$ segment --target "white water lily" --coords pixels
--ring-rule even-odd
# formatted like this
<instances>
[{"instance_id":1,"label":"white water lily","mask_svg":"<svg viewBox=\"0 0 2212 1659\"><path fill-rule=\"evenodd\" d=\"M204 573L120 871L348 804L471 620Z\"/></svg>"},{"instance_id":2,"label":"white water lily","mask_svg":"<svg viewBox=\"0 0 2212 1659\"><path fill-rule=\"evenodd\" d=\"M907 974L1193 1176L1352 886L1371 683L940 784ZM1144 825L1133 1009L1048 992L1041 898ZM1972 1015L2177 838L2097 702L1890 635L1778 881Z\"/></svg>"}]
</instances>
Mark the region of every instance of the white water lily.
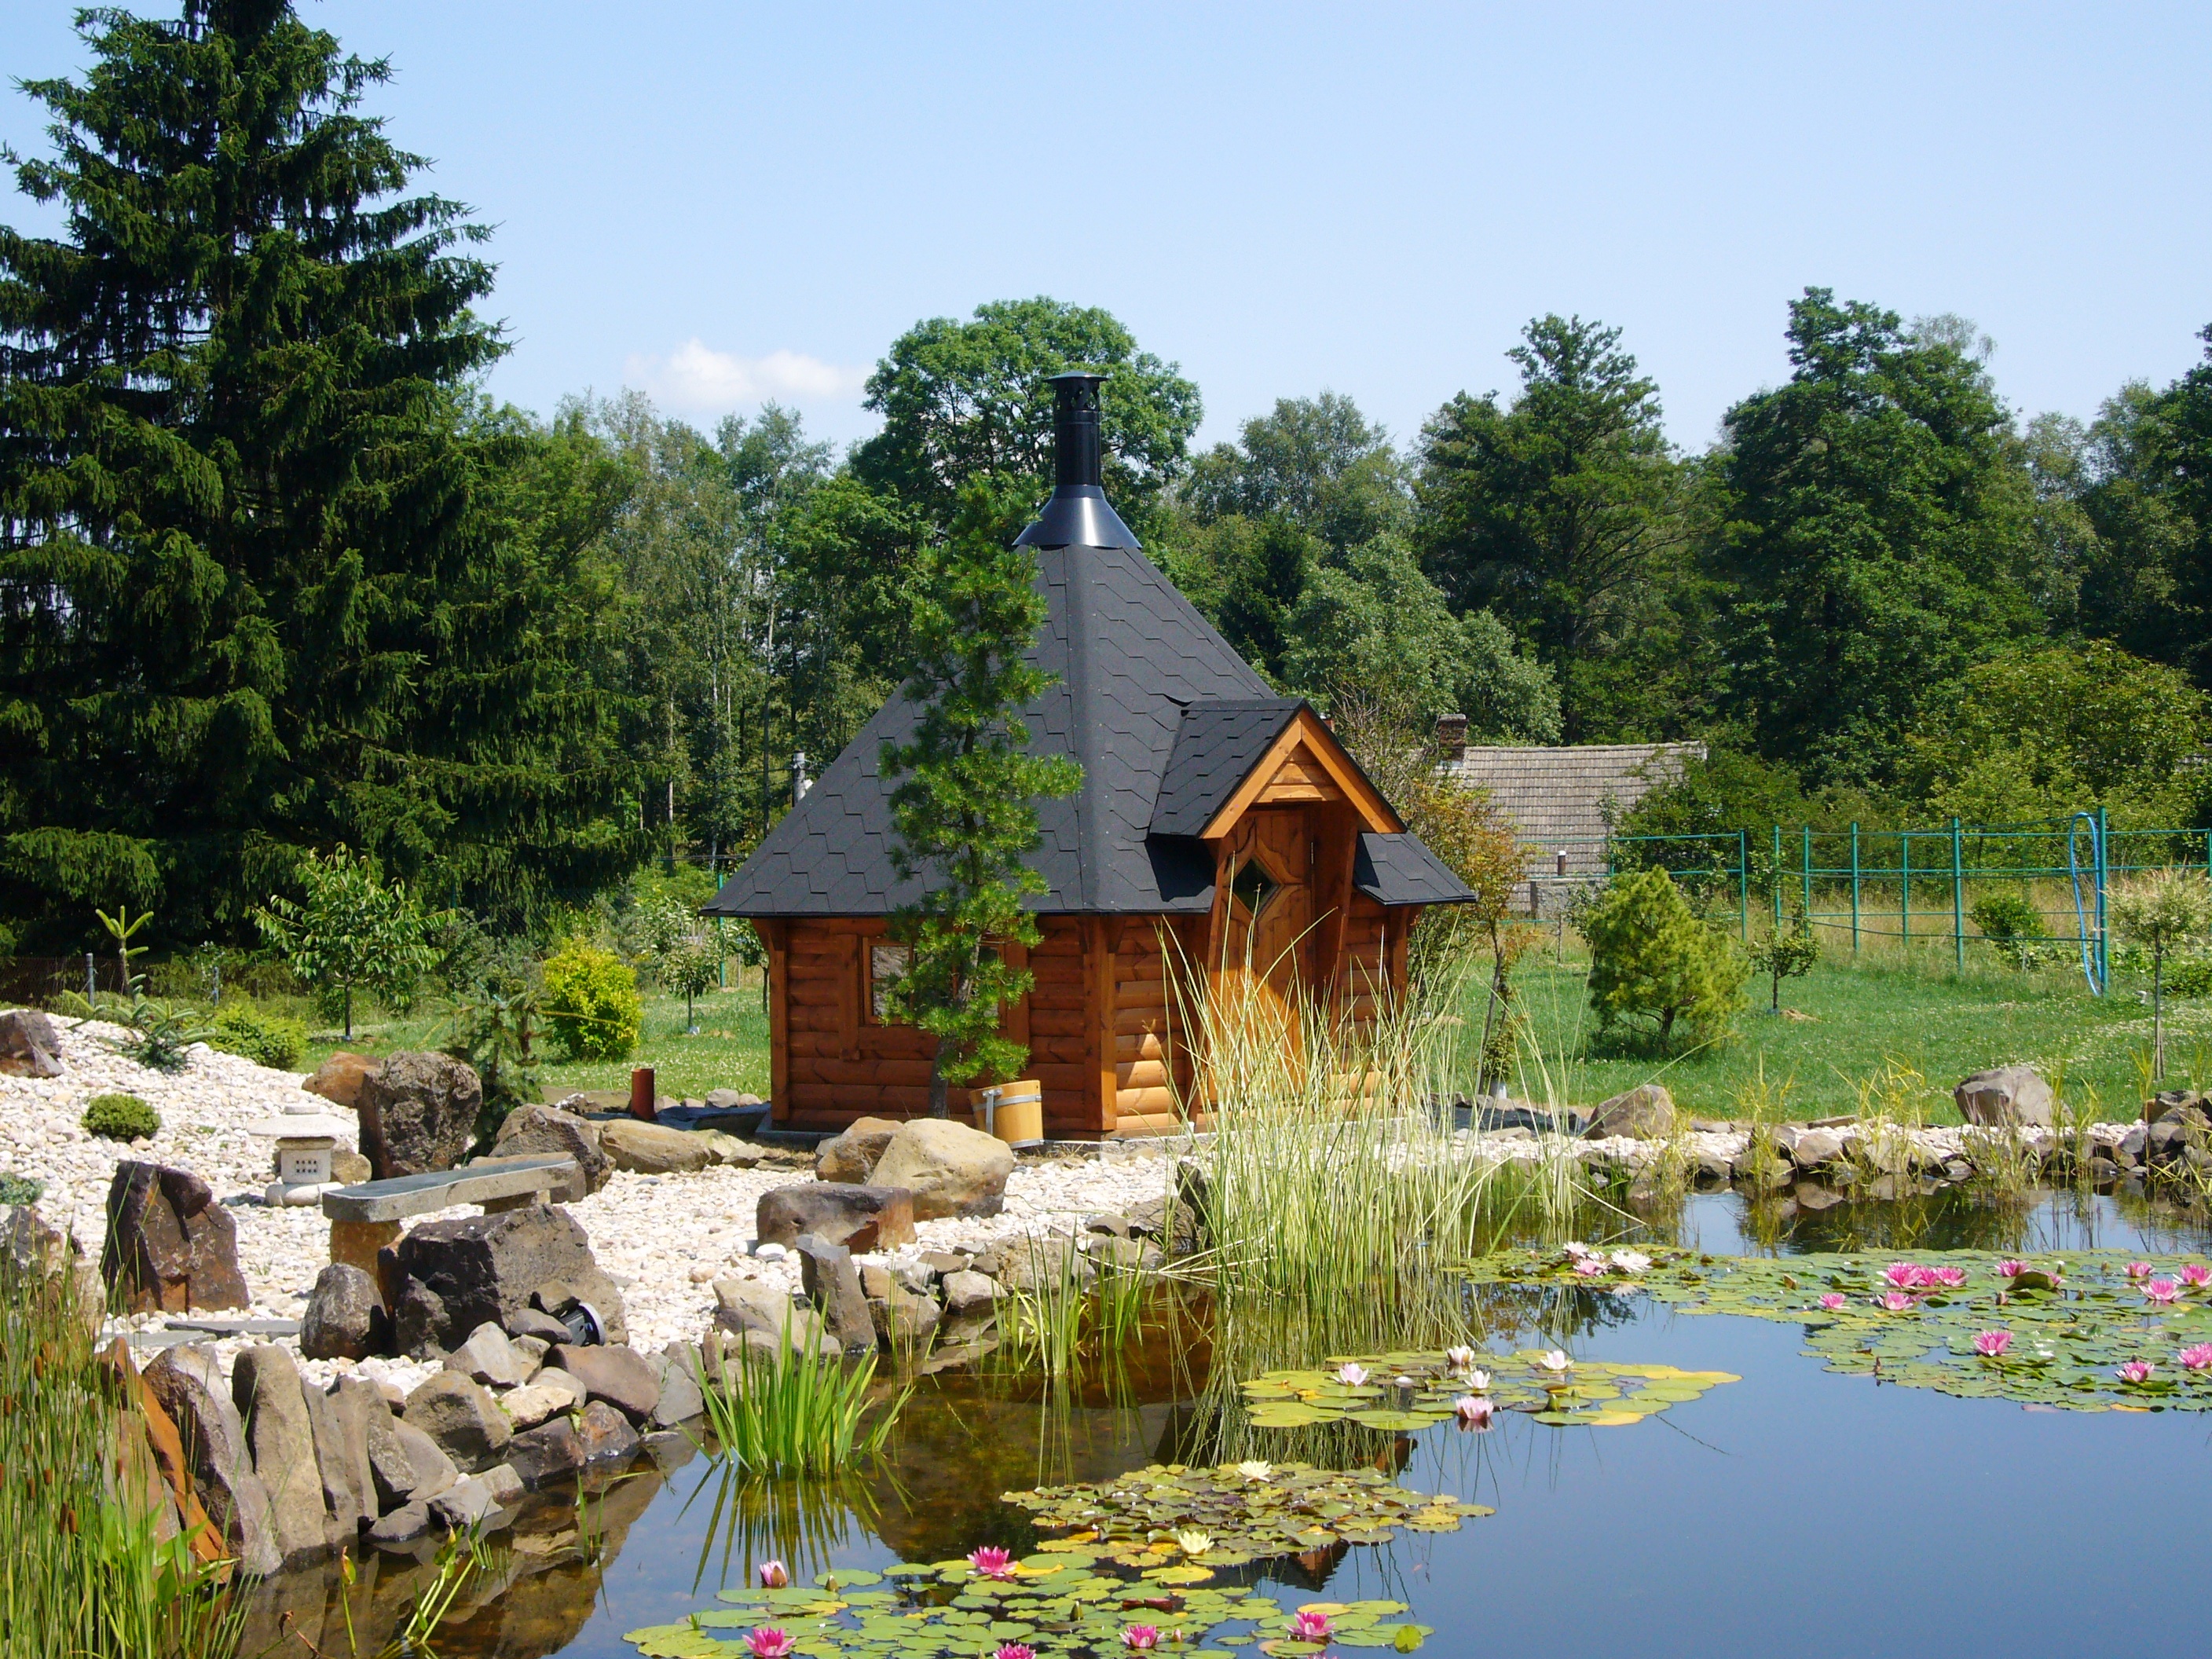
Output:
<instances>
[{"instance_id":1,"label":"white water lily","mask_svg":"<svg viewBox=\"0 0 2212 1659\"><path fill-rule=\"evenodd\" d=\"M1463 1375L1462 1380L1469 1389L1479 1394L1487 1393L1492 1377L1486 1370L1474 1368L1468 1370Z\"/></svg>"},{"instance_id":2,"label":"white water lily","mask_svg":"<svg viewBox=\"0 0 2212 1659\"><path fill-rule=\"evenodd\" d=\"M1195 1557L1204 1554L1212 1545L1213 1541L1208 1534L1198 1529L1178 1530L1174 1535L1176 1543L1187 1556Z\"/></svg>"},{"instance_id":3,"label":"white water lily","mask_svg":"<svg viewBox=\"0 0 2212 1659\"><path fill-rule=\"evenodd\" d=\"M1340 1368L1334 1375L1336 1381L1347 1386L1357 1387L1363 1385L1369 1380L1369 1372L1355 1362L1347 1362Z\"/></svg>"},{"instance_id":4,"label":"white water lily","mask_svg":"<svg viewBox=\"0 0 2212 1659\"><path fill-rule=\"evenodd\" d=\"M1448 1349L1445 1353L1446 1361L1453 1370L1462 1371L1468 1370L1475 1364L1476 1352L1473 1347L1466 1346L1457 1346Z\"/></svg>"},{"instance_id":5,"label":"white water lily","mask_svg":"<svg viewBox=\"0 0 2212 1659\"><path fill-rule=\"evenodd\" d=\"M1273 1466L1266 1461L1248 1461L1237 1463L1235 1467L1236 1472L1246 1480L1256 1482L1266 1482L1272 1477Z\"/></svg>"},{"instance_id":6,"label":"white water lily","mask_svg":"<svg viewBox=\"0 0 2212 1659\"><path fill-rule=\"evenodd\" d=\"M1557 1374L1563 1374L1571 1370L1572 1363L1564 1351L1553 1350L1541 1352L1537 1356L1536 1364L1540 1369Z\"/></svg>"},{"instance_id":7,"label":"white water lily","mask_svg":"<svg viewBox=\"0 0 2212 1659\"><path fill-rule=\"evenodd\" d=\"M1651 1260L1648 1255L1633 1250L1618 1249L1612 1254L1611 1261L1614 1267L1623 1272L1632 1274L1641 1273L1650 1267Z\"/></svg>"}]
</instances>

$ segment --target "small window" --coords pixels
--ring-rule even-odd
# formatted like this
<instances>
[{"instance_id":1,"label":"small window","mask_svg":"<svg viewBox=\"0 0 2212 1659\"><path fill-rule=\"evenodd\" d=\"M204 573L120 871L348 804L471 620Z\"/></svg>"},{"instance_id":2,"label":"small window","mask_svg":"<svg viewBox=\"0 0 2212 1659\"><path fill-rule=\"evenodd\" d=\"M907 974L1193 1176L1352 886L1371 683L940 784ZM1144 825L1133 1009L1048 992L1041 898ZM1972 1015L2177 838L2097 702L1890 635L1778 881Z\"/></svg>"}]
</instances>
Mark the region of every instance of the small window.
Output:
<instances>
[{"instance_id":1,"label":"small window","mask_svg":"<svg viewBox=\"0 0 2212 1659\"><path fill-rule=\"evenodd\" d=\"M878 1024L888 1022L887 995L892 987L906 973L911 957L909 946L877 943L869 946L869 1006L872 1020Z\"/></svg>"},{"instance_id":2,"label":"small window","mask_svg":"<svg viewBox=\"0 0 2212 1659\"><path fill-rule=\"evenodd\" d=\"M1231 890L1233 896L1254 920L1259 916L1278 889L1278 884L1255 860L1247 860L1237 867L1231 882Z\"/></svg>"}]
</instances>

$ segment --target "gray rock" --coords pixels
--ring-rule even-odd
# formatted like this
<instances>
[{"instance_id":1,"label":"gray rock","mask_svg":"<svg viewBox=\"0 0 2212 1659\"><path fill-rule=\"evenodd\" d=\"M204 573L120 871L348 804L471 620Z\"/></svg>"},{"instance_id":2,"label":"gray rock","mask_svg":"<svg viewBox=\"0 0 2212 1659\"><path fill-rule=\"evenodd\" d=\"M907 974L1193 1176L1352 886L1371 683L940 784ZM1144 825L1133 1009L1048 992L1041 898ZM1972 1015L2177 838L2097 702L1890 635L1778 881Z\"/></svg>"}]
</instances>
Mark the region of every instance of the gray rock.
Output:
<instances>
[{"instance_id":1,"label":"gray rock","mask_svg":"<svg viewBox=\"0 0 2212 1659\"><path fill-rule=\"evenodd\" d=\"M900 1125L896 1121L866 1115L856 1121L839 1134L820 1144L816 1149L815 1165L817 1178L823 1181L854 1184L866 1184Z\"/></svg>"},{"instance_id":2,"label":"gray rock","mask_svg":"<svg viewBox=\"0 0 2212 1659\"><path fill-rule=\"evenodd\" d=\"M871 1180L878 1187L905 1188L913 1193L913 1214L917 1220L959 1216L994 1216L1001 1211L1006 1182L1015 1165L1015 1154L1003 1140L950 1119L921 1118L902 1122L875 1167Z\"/></svg>"},{"instance_id":3,"label":"gray rock","mask_svg":"<svg viewBox=\"0 0 2212 1659\"><path fill-rule=\"evenodd\" d=\"M65 1069L59 1059L59 1038L47 1015L34 1010L14 1009L0 1013L0 1074L52 1079L65 1075Z\"/></svg>"},{"instance_id":4,"label":"gray rock","mask_svg":"<svg viewBox=\"0 0 2212 1659\"><path fill-rule=\"evenodd\" d=\"M1678 1122L1677 1111L1669 1091L1657 1084L1644 1084L1602 1102L1592 1111L1583 1136L1589 1139L1623 1136L1639 1139L1666 1139L1674 1133Z\"/></svg>"},{"instance_id":5,"label":"gray rock","mask_svg":"<svg viewBox=\"0 0 2212 1659\"><path fill-rule=\"evenodd\" d=\"M963 1314L992 1310L999 1296L1004 1293L998 1281L974 1271L961 1271L945 1275L943 1283L945 1310L950 1313Z\"/></svg>"},{"instance_id":6,"label":"gray rock","mask_svg":"<svg viewBox=\"0 0 2212 1659\"><path fill-rule=\"evenodd\" d=\"M801 1264L802 1285L806 1295L823 1314L830 1328L847 1352L874 1348L878 1334L850 1249L811 1234L804 1234L794 1243Z\"/></svg>"},{"instance_id":7,"label":"gray rock","mask_svg":"<svg viewBox=\"0 0 2212 1659\"><path fill-rule=\"evenodd\" d=\"M501 1463L482 1472L475 1477L501 1507L511 1509L527 1490L511 1464Z\"/></svg>"},{"instance_id":8,"label":"gray rock","mask_svg":"<svg viewBox=\"0 0 2212 1659\"><path fill-rule=\"evenodd\" d=\"M332 1178L340 1184L349 1186L366 1183L374 1178L374 1169L366 1157L355 1151L341 1147L334 1150L332 1155Z\"/></svg>"},{"instance_id":9,"label":"gray rock","mask_svg":"<svg viewBox=\"0 0 2212 1659\"><path fill-rule=\"evenodd\" d=\"M2117 1152L2118 1162L2129 1165L2140 1164L2145 1160L2148 1131L2148 1126L2139 1122L2130 1127L2118 1145Z\"/></svg>"},{"instance_id":10,"label":"gray rock","mask_svg":"<svg viewBox=\"0 0 2212 1659\"><path fill-rule=\"evenodd\" d=\"M245 1570L264 1576L278 1571L283 1559L275 1540L265 1488L253 1469L241 1422L210 1349L199 1343L165 1349L143 1371L143 1381L174 1424L185 1448L197 1498Z\"/></svg>"},{"instance_id":11,"label":"gray rock","mask_svg":"<svg viewBox=\"0 0 2212 1659\"><path fill-rule=\"evenodd\" d=\"M2054 1099L2049 1085L2031 1066L2014 1065L1978 1073L1962 1080L1954 1090L1954 1101L1963 1118L1969 1123L1987 1127L2008 1124L2048 1127L2052 1122Z\"/></svg>"},{"instance_id":12,"label":"gray rock","mask_svg":"<svg viewBox=\"0 0 2212 1659\"><path fill-rule=\"evenodd\" d=\"M380 1509L385 1513L413 1501L426 1501L458 1481L460 1471L423 1430L395 1416L381 1423L372 1418L368 1425L368 1447L373 1479L378 1492Z\"/></svg>"},{"instance_id":13,"label":"gray rock","mask_svg":"<svg viewBox=\"0 0 2212 1659\"><path fill-rule=\"evenodd\" d=\"M458 1371L446 1370L427 1379L407 1397L404 1421L422 1431L461 1470L474 1471L500 1461L513 1434L513 1425L489 1393L478 1382Z\"/></svg>"},{"instance_id":14,"label":"gray rock","mask_svg":"<svg viewBox=\"0 0 2212 1659\"><path fill-rule=\"evenodd\" d=\"M535 1488L569 1475L583 1467L586 1458L584 1443L570 1418L565 1414L553 1418L514 1437L507 1449L507 1462L528 1487Z\"/></svg>"},{"instance_id":15,"label":"gray rock","mask_svg":"<svg viewBox=\"0 0 2212 1659\"><path fill-rule=\"evenodd\" d=\"M1801 1181L1793 1187L1792 1193L1796 1202L1802 1210L1816 1212L1847 1201L1845 1194L1818 1182Z\"/></svg>"},{"instance_id":16,"label":"gray rock","mask_svg":"<svg viewBox=\"0 0 2212 1659\"><path fill-rule=\"evenodd\" d=\"M368 1528L368 1536L372 1544L386 1547L406 1544L428 1530L431 1520L428 1502L416 1499L389 1511Z\"/></svg>"},{"instance_id":17,"label":"gray rock","mask_svg":"<svg viewBox=\"0 0 2212 1659\"><path fill-rule=\"evenodd\" d=\"M525 1307L507 1316L504 1326L512 1340L533 1340L545 1346L569 1340L569 1334L561 1322L537 1308Z\"/></svg>"},{"instance_id":18,"label":"gray rock","mask_svg":"<svg viewBox=\"0 0 2212 1659\"><path fill-rule=\"evenodd\" d=\"M394 1319L404 1351L419 1355L451 1351L486 1321L507 1331L567 1338L557 1321L527 1321L519 1317L544 1288L557 1283L592 1306L602 1318L610 1340L621 1341L627 1335L621 1293L592 1258L585 1231L560 1206L532 1206L494 1214L418 1224L401 1239L396 1251L398 1269L405 1280Z\"/></svg>"},{"instance_id":19,"label":"gray rock","mask_svg":"<svg viewBox=\"0 0 2212 1659\"><path fill-rule=\"evenodd\" d=\"M627 1456L640 1445L640 1437L626 1415L605 1401L592 1401L579 1415L574 1428L586 1462L596 1462Z\"/></svg>"},{"instance_id":20,"label":"gray rock","mask_svg":"<svg viewBox=\"0 0 2212 1659\"><path fill-rule=\"evenodd\" d=\"M943 1319L937 1300L928 1294L915 1292L894 1282L884 1297L867 1300L875 1334L883 1345L895 1350L921 1348L928 1343Z\"/></svg>"},{"instance_id":21,"label":"gray rock","mask_svg":"<svg viewBox=\"0 0 2212 1659\"><path fill-rule=\"evenodd\" d=\"M495 1389L509 1389L523 1383L528 1370L497 1323L487 1321L471 1332L467 1340L447 1357L446 1366L482 1384Z\"/></svg>"},{"instance_id":22,"label":"gray rock","mask_svg":"<svg viewBox=\"0 0 2212 1659\"><path fill-rule=\"evenodd\" d=\"M562 1343L552 1347L546 1357L546 1370L562 1370L582 1387L588 1401L608 1402L634 1423L648 1418L659 1401L659 1382L653 1367L641 1355L625 1346L577 1346Z\"/></svg>"},{"instance_id":23,"label":"gray rock","mask_svg":"<svg viewBox=\"0 0 2212 1659\"><path fill-rule=\"evenodd\" d=\"M512 1523L512 1516L502 1507L489 1483L480 1475L471 1475L459 1481L429 1501L428 1510L431 1521L450 1531L474 1526L485 1532L497 1531Z\"/></svg>"},{"instance_id":24,"label":"gray rock","mask_svg":"<svg viewBox=\"0 0 2212 1659\"><path fill-rule=\"evenodd\" d=\"M331 1054L312 1076L302 1080L302 1090L333 1102L349 1110L357 1110L359 1093L364 1079L377 1069L378 1062L369 1056L341 1049Z\"/></svg>"},{"instance_id":25,"label":"gray rock","mask_svg":"<svg viewBox=\"0 0 2212 1659\"><path fill-rule=\"evenodd\" d=\"M565 1201L574 1201L602 1189L611 1178L615 1166L603 1148L600 1126L592 1120L552 1107L526 1103L513 1109L501 1124L495 1140L494 1156L502 1158L542 1154L567 1156L575 1162L580 1175L555 1196Z\"/></svg>"},{"instance_id":26,"label":"gray rock","mask_svg":"<svg viewBox=\"0 0 2212 1659\"><path fill-rule=\"evenodd\" d=\"M714 1145L703 1134L627 1118L610 1119L600 1125L601 1146L615 1169L630 1173L665 1175L696 1172L715 1162Z\"/></svg>"},{"instance_id":27,"label":"gray rock","mask_svg":"<svg viewBox=\"0 0 2212 1659\"><path fill-rule=\"evenodd\" d=\"M357 1095L361 1147L379 1179L456 1168L469 1150L482 1104L481 1081L474 1070L463 1061L444 1054L403 1051L387 1057L362 1078Z\"/></svg>"},{"instance_id":28,"label":"gray rock","mask_svg":"<svg viewBox=\"0 0 2212 1659\"><path fill-rule=\"evenodd\" d=\"M1104 1235L1120 1238L1129 1238L1132 1235L1132 1222L1125 1217L1107 1212L1087 1217L1085 1224L1086 1232Z\"/></svg>"},{"instance_id":29,"label":"gray rock","mask_svg":"<svg viewBox=\"0 0 2212 1659\"><path fill-rule=\"evenodd\" d=\"M915 1242L915 1200L912 1192L878 1184L857 1185L836 1182L778 1187L763 1194L757 1204L756 1232L758 1243L792 1246L801 1233L811 1233L860 1253L890 1249Z\"/></svg>"},{"instance_id":30,"label":"gray rock","mask_svg":"<svg viewBox=\"0 0 2212 1659\"><path fill-rule=\"evenodd\" d=\"M1000 1252L998 1282L1010 1291L1033 1291L1042 1284L1055 1284L1065 1279L1083 1288L1096 1282L1097 1269L1072 1241L1058 1237L1008 1240Z\"/></svg>"},{"instance_id":31,"label":"gray rock","mask_svg":"<svg viewBox=\"0 0 2212 1659\"><path fill-rule=\"evenodd\" d=\"M298 1368L286 1350L270 1344L254 1344L241 1350L234 1359L231 1385L233 1402L240 1415L255 1471L267 1495L272 1540L285 1567L296 1566L320 1557L329 1547L324 1488L308 1406Z\"/></svg>"},{"instance_id":32,"label":"gray rock","mask_svg":"<svg viewBox=\"0 0 2212 1659\"><path fill-rule=\"evenodd\" d=\"M179 1312L244 1309L250 1305L250 1295L237 1261L234 1223L204 1180L188 1170L127 1159L117 1164L106 1205L110 1228L100 1261L102 1279L130 1313Z\"/></svg>"},{"instance_id":33,"label":"gray rock","mask_svg":"<svg viewBox=\"0 0 2212 1659\"><path fill-rule=\"evenodd\" d=\"M389 1323L373 1276L358 1267L335 1261L321 1269L310 1294L301 1324L301 1352L308 1358L366 1358L389 1344Z\"/></svg>"},{"instance_id":34,"label":"gray rock","mask_svg":"<svg viewBox=\"0 0 2212 1659\"><path fill-rule=\"evenodd\" d=\"M745 1109L764 1107L767 1103L759 1097L750 1093L725 1088L707 1091L703 1103L708 1109L716 1111L733 1111Z\"/></svg>"},{"instance_id":35,"label":"gray rock","mask_svg":"<svg viewBox=\"0 0 2212 1659\"><path fill-rule=\"evenodd\" d=\"M358 1379L343 1378L328 1393L309 1386L304 1389L324 1499L334 1543L343 1544L378 1516L379 1506L368 1455L368 1407L363 1396L374 1391Z\"/></svg>"},{"instance_id":36,"label":"gray rock","mask_svg":"<svg viewBox=\"0 0 2212 1659\"><path fill-rule=\"evenodd\" d=\"M581 1407L583 1395L569 1384L565 1373L555 1372L540 1374L562 1379L562 1386L550 1386L536 1380L498 1396L498 1403L518 1432L532 1429L551 1419Z\"/></svg>"},{"instance_id":37,"label":"gray rock","mask_svg":"<svg viewBox=\"0 0 2212 1659\"><path fill-rule=\"evenodd\" d=\"M1834 1130L1786 1126L1777 1133L1777 1142L1799 1170L1816 1170L1835 1164L1842 1156L1844 1144L1843 1137Z\"/></svg>"},{"instance_id":38,"label":"gray rock","mask_svg":"<svg viewBox=\"0 0 2212 1659\"><path fill-rule=\"evenodd\" d=\"M692 1345L678 1340L670 1342L656 1358L659 1395L650 1417L656 1428L671 1428L700 1415L705 1408L699 1381L699 1352Z\"/></svg>"}]
</instances>

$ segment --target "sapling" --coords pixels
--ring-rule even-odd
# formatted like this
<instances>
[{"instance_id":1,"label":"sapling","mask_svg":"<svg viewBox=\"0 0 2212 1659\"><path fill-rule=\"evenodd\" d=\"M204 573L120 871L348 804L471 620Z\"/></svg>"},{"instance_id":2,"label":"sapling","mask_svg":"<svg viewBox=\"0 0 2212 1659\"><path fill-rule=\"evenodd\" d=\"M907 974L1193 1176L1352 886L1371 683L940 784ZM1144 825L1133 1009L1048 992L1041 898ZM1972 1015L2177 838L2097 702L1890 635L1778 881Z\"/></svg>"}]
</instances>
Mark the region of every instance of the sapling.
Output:
<instances>
[{"instance_id":1,"label":"sapling","mask_svg":"<svg viewBox=\"0 0 2212 1659\"><path fill-rule=\"evenodd\" d=\"M1769 975L1771 984L1770 1014L1779 1015L1779 987L1784 979L1804 975L1819 961L1820 944L1811 931L1808 916L1801 908L1795 915L1787 930L1771 927L1765 938L1750 948L1749 960L1756 969Z\"/></svg>"},{"instance_id":2,"label":"sapling","mask_svg":"<svg viewBox=\"0 0 2212 1659\"><path fill-rule=\"evenodd\" d=\"M2164 1077L2162 1001L2166 957L2173 950L2200 939L2212 925L2212 888L2197 873L2162 870L2111 895L2109 918L2123 936L2151 951L2153 968L2154 1036L2149 1079L2154 1085Z\"/></svg>"}]
</instances>

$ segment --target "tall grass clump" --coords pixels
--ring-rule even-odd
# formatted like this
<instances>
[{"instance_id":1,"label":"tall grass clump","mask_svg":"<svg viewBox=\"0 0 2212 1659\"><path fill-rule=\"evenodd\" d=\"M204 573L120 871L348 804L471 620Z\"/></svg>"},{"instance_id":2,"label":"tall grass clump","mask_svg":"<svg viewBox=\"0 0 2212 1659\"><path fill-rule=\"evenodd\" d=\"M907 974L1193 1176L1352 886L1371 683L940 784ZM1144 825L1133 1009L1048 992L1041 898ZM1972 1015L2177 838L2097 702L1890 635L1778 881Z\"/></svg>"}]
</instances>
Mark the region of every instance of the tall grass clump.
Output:
<instances>
[{"instance_id":1,"label":"tall grass clump","mask_svg":"<svg viewBox=\"0 0 2212 1659\"><path fill-rule=\"evenodd\" d=\"M1093 1259L1079 1249L1075 1240L1027 1240L1029 1272L1013 1281L1011 1293L999 1307L1000 1357L1012 1365L1056 1378L1076 1376L1091 1363L1103 1362L1109 1367L1142 1332L1147 1293L1146 1275L1136 1267Z\"/></svg>"},{"instance_id":2,"label":"tall grass clump","mask_svg":"<svg viewBox=\"0 0 2212 1659\"><path fill-rule=\"evenodd\" d=\"M707 1419L720 1454L742 1468L768 1474L824 1475L879 1454L913 1389L902 1388L867 1421L876 1360L872 1353L851 1364L814 1350L793 1350L787 1322L782 1340L773 1353L747 1344L734 1348L734 1368L726 1356L717 1360L712 1376L702 1363L701 1378Z\"/></svg>"},{"instance_id":3,"label":"tall grass clump","mask_svg":"<svg viewBox=\"0 0 2212 1659\"><path fill-rule=\"evenodd\" d=\"M196 1561L186 1537L159 1538L153 1467L142 1442L134 1442L121 1378L94 1355L94 1310L67 1271L48 1278L0 1252L0 1659L227 1659L237 1650L246 1601L222 1572Z\"/></svg>"}]
</instances>

